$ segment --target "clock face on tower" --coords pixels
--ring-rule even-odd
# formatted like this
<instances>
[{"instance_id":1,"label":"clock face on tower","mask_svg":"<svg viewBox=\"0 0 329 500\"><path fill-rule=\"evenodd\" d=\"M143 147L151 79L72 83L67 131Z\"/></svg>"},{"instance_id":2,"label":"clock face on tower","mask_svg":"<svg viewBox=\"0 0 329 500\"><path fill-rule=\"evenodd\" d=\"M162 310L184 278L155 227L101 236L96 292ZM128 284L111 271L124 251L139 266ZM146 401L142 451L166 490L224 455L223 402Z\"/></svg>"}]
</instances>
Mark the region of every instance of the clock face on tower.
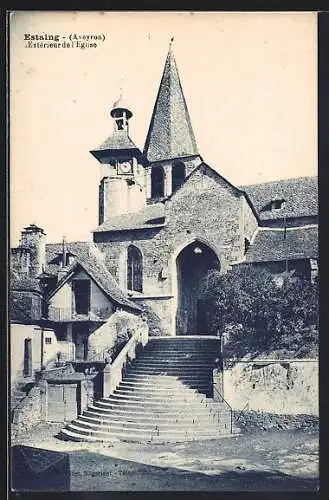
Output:
<instances>
[{"instance_id":1,"label":"clock face on tower","mask_svg":"<svg viewBox=\"0 0 329 500\"><path fill-rule=\"evenodd\" d=\"M118 174L132 174L133 172L132 162L128 161L124 161L126 162L118 163L118 165L117 170Z\"/></svg>"}]
</instances>

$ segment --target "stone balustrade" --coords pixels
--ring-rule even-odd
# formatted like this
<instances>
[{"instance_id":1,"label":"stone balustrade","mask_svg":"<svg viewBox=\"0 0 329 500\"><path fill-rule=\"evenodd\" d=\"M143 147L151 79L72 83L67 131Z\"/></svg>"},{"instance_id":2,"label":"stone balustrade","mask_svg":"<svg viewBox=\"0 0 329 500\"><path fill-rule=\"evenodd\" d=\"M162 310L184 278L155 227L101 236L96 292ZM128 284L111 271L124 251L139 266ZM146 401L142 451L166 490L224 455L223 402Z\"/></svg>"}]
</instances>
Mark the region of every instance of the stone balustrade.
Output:
<instances>
[{"instance_id":1,"label":"stone balustrade","mask_svg":"<svg viewBox=\"0 0 329 500\"><path fill-rule=\"evenodd\" d=\"M123 378L123 373L127 365L134 359L135 359L139 349L144 347L148 342L148 327L145 321L134 333L127 343L112 363L105 366L104 371L103 393L104 397L111 395Z\"/></svg>"}]
</instances>

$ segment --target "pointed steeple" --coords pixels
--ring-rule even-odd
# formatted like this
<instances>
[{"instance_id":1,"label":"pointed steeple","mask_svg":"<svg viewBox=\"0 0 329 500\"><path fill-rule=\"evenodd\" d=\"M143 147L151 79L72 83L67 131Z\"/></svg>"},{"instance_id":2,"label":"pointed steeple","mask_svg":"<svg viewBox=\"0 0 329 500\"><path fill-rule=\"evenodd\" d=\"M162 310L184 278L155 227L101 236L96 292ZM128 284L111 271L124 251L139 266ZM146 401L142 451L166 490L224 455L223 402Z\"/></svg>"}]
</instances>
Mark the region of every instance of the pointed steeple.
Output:
<instances>
[{"instance_id":1,"label":"pointed steeple","mask_svg":"<svg viewBox=\"0 0 329 500\"><path fill-rule=\"evenodd\" d=\"M189 114L183 92L172 48L172 39L170 43L169 48L161 81L148 132L144 148L144 154L150 162L199 155L193 131Z\"/></svg>"}]
</instances>

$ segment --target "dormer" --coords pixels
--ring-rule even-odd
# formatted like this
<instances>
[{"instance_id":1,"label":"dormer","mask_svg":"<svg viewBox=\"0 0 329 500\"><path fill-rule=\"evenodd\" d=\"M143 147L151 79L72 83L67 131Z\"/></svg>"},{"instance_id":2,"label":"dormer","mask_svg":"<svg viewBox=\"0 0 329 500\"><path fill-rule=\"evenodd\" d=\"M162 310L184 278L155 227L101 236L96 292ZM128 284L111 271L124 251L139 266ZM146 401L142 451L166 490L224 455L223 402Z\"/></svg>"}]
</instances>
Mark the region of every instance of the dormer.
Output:
<instances>
[{"instance_id":1,"label":"dormer","mask_svg":"<svg viewBox=\"0 0 329 500\"><path fill-rule=\"evenodd\" d=\"M269 211L273 211L280 210L284 208L286 204L286 200L281 197L275 197L260 210L262 212Z\"/></svg>"}]
</instances>

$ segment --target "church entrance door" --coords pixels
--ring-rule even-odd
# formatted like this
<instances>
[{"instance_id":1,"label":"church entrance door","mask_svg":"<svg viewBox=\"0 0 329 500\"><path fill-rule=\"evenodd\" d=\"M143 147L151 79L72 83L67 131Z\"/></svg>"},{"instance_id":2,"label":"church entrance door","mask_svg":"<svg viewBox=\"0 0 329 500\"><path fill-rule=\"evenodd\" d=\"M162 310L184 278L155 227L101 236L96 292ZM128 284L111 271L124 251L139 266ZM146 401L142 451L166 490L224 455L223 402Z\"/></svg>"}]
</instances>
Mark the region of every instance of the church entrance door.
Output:
<instances>
[{"instance_id":1,"label":"church entrance door","mask_svg":"<svg viewBox=\"0 0 329 500\"><path fill-rule=\"evenodd\" d=\"M199 299L199 289L200 281L210 269L220 269L220 264L217 256L213 250L203 243L195 241L183 249L178 256L176 260L177 272L177 289L178 293L177 300L176 327L176 335L205 335L209 334L205 312Z\"/></svg>"}]
</instances>

